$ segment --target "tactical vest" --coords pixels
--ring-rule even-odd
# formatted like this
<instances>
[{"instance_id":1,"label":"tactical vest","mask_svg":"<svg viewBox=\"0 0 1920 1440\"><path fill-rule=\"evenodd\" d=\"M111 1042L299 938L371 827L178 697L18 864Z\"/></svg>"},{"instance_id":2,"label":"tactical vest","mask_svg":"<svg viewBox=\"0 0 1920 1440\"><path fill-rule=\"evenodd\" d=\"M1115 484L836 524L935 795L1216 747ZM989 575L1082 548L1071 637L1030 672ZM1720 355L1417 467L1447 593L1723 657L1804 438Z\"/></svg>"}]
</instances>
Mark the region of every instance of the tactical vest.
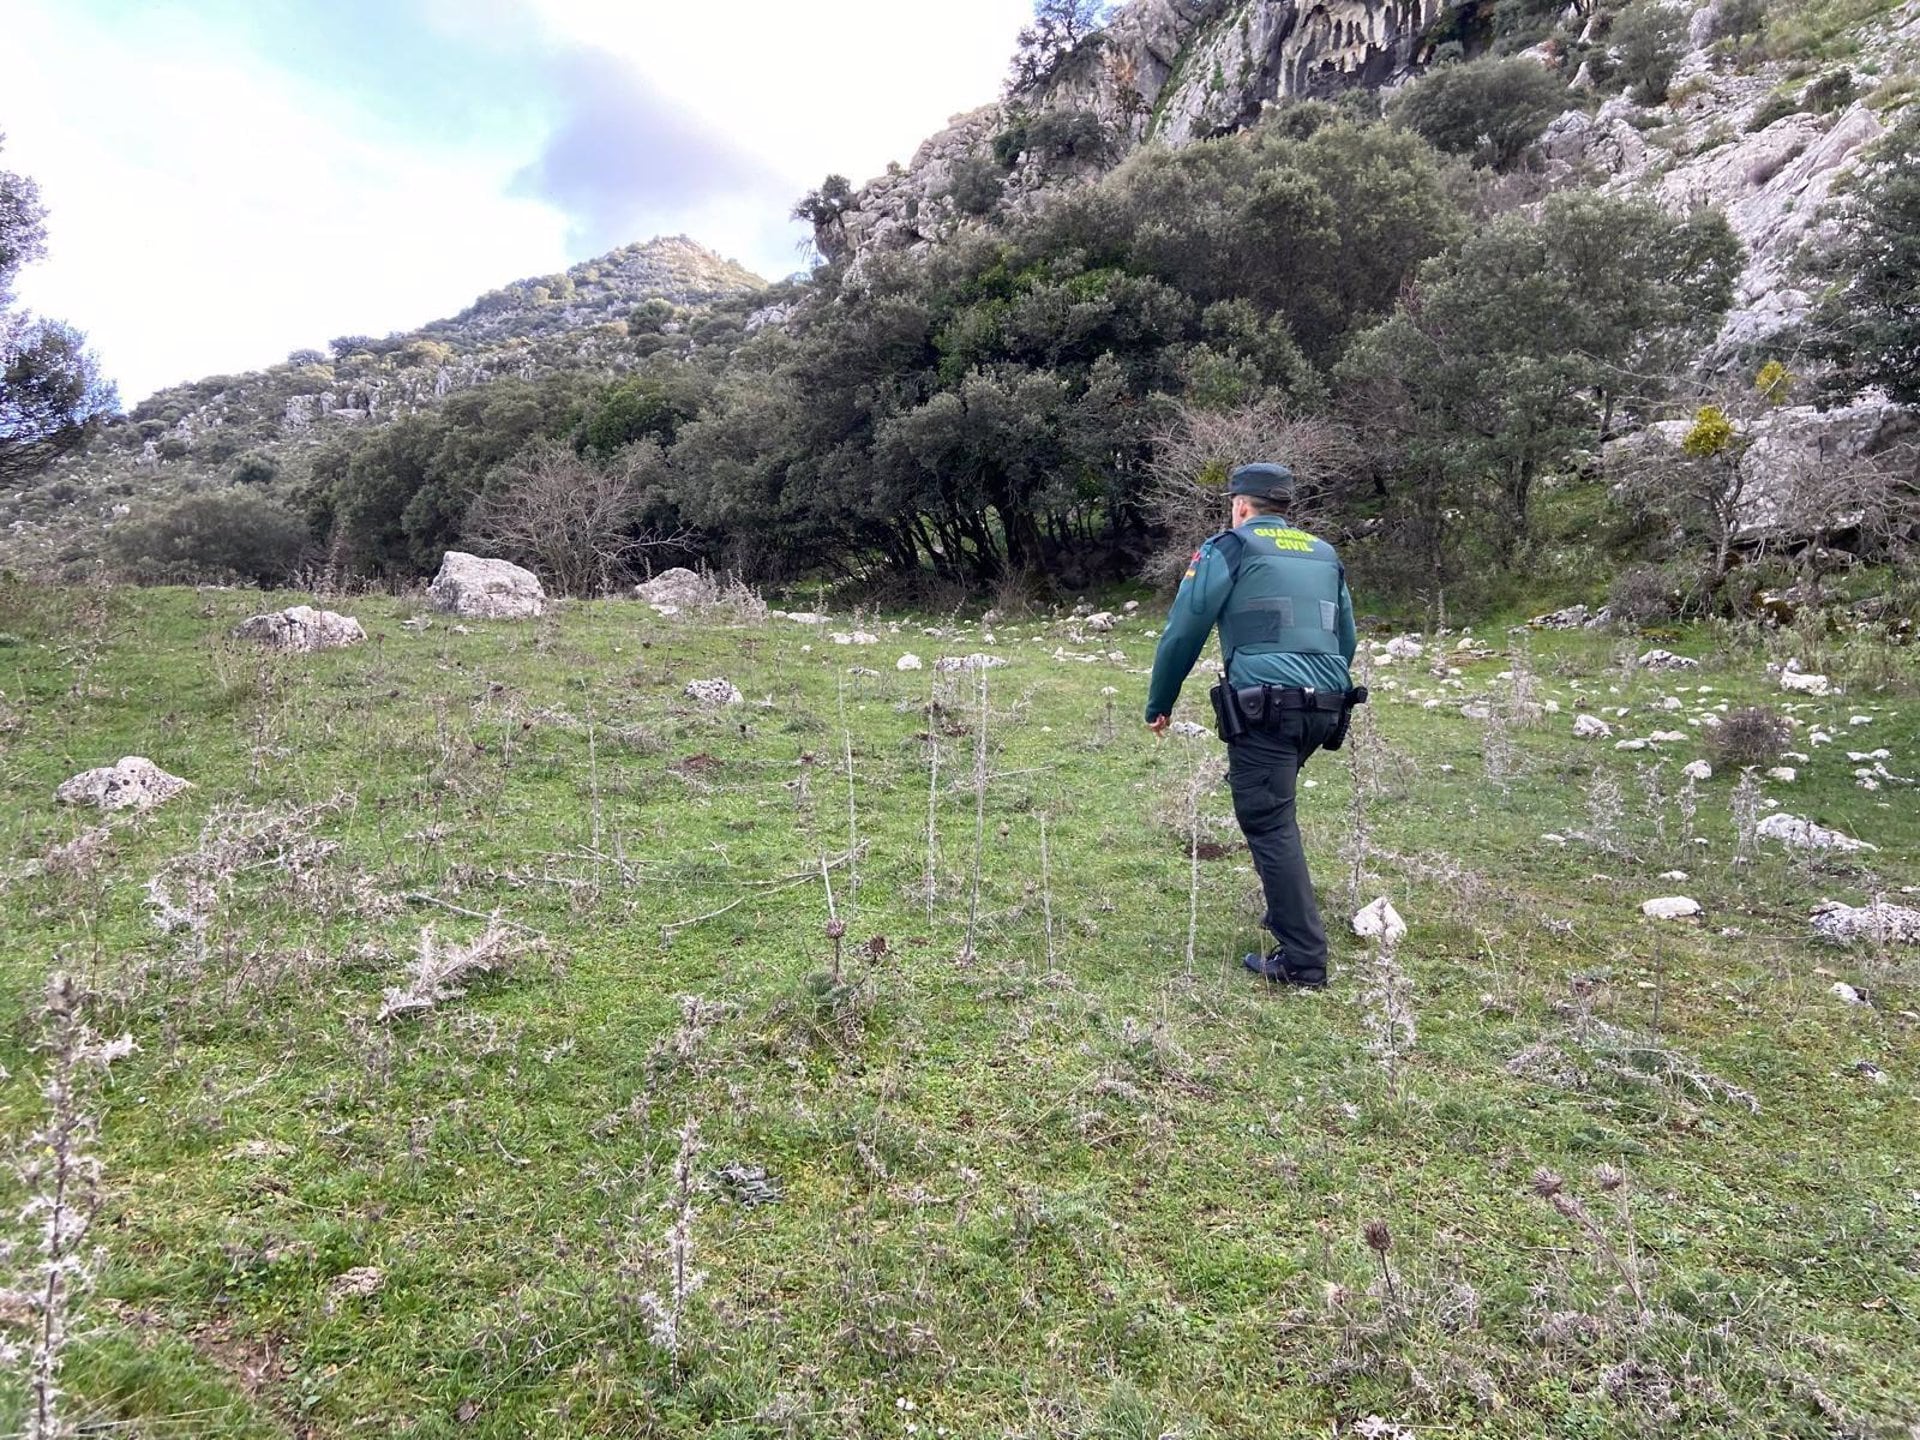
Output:
<instances>
[{"instance_id":1,"label":"tactical vest","mask_svg":"<svg viewBox=\"0 0 1920 1440\"><path fill-rule=\"evenodd\" d=\"M1331 545L1272 516L1258 516L1227 534L1243 542L1234 585L1218 621L1223 656L1230 669L1235 655L1275 654L1339 654L1339 610L1345 572Z\"/></svg>"}]
</instances>

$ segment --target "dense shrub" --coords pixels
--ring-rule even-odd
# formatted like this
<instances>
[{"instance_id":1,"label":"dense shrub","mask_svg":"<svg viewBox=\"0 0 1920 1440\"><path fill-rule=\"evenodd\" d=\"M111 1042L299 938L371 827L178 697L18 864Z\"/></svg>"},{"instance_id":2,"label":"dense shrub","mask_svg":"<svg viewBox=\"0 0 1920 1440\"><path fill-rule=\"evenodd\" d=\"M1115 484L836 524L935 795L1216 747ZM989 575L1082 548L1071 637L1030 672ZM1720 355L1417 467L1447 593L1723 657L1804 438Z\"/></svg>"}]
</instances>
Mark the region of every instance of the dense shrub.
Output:
<instances>
[{"instance_id":1,"label":"dense shrub","mask_svg":"<svg viewBox=\"0 0 1920 1440\"><path fill-rule=\"evenodd\" d=\"M1665 101L1688 42L1689 16L1669 8L1658 0L1641 0L1622 13L1611 34L1619 54L1618 77L1628 86L1636 102L1649 105Z\"/></svg>"},{"instance_id":2,"label":"dense shrub","mask_svg":"<svg viewBox=\"0 0 1920 1440\"><path fill-rule=\"evenodd\" d=\"M111 537L114 553L129 578L141 583L241 583L269 587L287 583L309 550L307 526L291 510L249 489L228 489L189 495L157 513L120 526Z\"/></svg>"},{"instance_id":3,"label":"dense shrub","mask_svg":"<svg viewBox=\"0 0 1920 1440\"><path fill-rule=\"evenodd\" d=\"M1000 170L993 161L981 156L963 156L954 162L945 193L959 211L970 216L983 216L991 212L998 204L1004 184Z\"/></svg>"},{"instance_id":4,"label":"dense shrub","mask_svg":"<svg viewBox=\"0 0 1920 1440\"><path fill-rule=\"evenodd\" d=\"M1721 725L1705 730L1705 741L1711 760L1718 767L1741 767L1771 763L1779 758L1791 741L1791 730L1785 718L1769 706L1751 706L1731 711L1723 717Z\"/></svg>"},{"instance_id":5,"label":"dense shrub","mask_svg":"<svg viewBox=\"0 0 1920 1440\"><path fill-rule=\"evenodd\" d=\"M1655 625L1679 618L1684 609L1685 597L1675 575L1663 566L1642 564L1631 566L1621 571L1610 588L1608 604L1616 621L1637 626Z\"/></svg>"},{"instance_id":6,"label":"dense shrub","mask_svg":"<svg viewBox=\"0 0 1920 1440\"><path fill-rule=\"evenodd\" d=\"M1850 105L1859 93L1851 69L1842 68L1822 76L1809 85L1802 96L1802 106L1816 114L1826 114Z\"/></svg>"},{"instance_id":7,"label":"dense shrub","mask_svg":"<svg viewBox=\"0 0 1920 1440\"><path fill-rule=\"evenodd\" d=\"M1441 151L1471 157L1476 164L1501 169L1511 166L1542 133L1549 122L1569 106L1565 85L1535 60L1517 57L1503 60L1483 60L1436 69L1409 86L1392 107L1393 122L1419 135Z\"/></svg>"},{"instance_id":8,"label":"dense shrub","mask_svg":"<svg viewBox=\"0 0 1920 1440\"><path fill-rule=\"evenodd\" d=\"M271 454L259 451L250 451L241 455L235 460L230 472L234 483L245 485L265 485L274 480L279 472L279 464Z\"/></svg>"}]
</instances>

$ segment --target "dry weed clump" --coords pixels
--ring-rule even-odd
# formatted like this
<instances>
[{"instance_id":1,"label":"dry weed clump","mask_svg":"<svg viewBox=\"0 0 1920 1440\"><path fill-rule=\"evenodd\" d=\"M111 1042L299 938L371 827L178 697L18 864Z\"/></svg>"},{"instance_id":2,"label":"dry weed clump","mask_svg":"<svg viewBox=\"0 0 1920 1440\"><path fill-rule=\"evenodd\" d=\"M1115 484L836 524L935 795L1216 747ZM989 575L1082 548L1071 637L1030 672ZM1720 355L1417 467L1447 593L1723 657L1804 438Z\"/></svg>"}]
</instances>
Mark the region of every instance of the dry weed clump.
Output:
<instances>
[{"instance_id":1,"label":"dry weed clump","mask_svg":"<svg viewBox=\"0 0 1920 1440\"><path fill-rule=\"evenodd\" d=\"M27 1198L17 1217L29 1240L0 1239L0 1364L18 1367L26 1385L26 1440L51 1440L77 1433L64 1412L61 1375L67 1350L80 1335L78 1307L105 1259L105 1249L85 1243L101 1201L102 1164L94 1150L100 1129L93 1114L99 1085L110 1066L136 1049L130 1035L105 1040L88 1023L85 997L70 975L57 971L49 980L39 1019L40 1038L36 1048L48 1058L41 1090L46 1116L27 1136L12 1166Z\"/></svg>"},{"instance_id":2,"label":"dry weed clump","mask_svg":"<svg viewBox=\"0 0 1920 1440\"><path fill-rule=\"evenodd\" d=\"M1792 731L1785 717L1771 707L1755 705L1733 710L1723 717L1721 724L1706 732L1705 741L1709 756L1716 768L1738 768L1774 764L1791 743Z\"/></svg>"},{"instance_id":3,"label":"dry weed clump","mask_svg":"<svg viewBox=\"0 0 1920 1440\"><path fill-rule=\"evenodd\" d=\"M386 989L376 1020L385 1023L399 1017L427 1013L442 1003L464 997L466 984L481 975L498 972L510 963L509 932L495 912L481 935L466 945L443 946L436 938L431 924L422 929L416 953L402 985Z\"/></svg>"}]
</instances>

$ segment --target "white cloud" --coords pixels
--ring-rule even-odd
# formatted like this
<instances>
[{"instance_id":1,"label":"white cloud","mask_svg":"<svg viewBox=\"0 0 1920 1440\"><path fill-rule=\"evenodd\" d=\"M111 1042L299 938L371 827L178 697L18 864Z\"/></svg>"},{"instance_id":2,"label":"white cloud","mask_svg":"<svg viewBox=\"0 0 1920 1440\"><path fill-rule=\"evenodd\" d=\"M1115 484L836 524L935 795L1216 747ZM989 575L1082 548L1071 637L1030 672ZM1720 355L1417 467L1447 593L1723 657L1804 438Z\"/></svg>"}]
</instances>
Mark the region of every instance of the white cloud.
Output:
<instances>
[{"instance_id":1,"label":"white cloud","mask_svg":"<svg viewBox=\"0 0 1920 1440\"><path fill-rule=\"evenodd\" d=\"M212 372L260 366L340 333L404 328L459 308L486 288L563 264L563 221L544 206L505 197L511 158L394 147L329 96L310 93L170 13L167 26L112 30L30 9L13 21L21 48L39 60L9 78L8 146L0 163L35 177L49 210L49 261L23 272L19 289L26 303L84 328L129 404L157 387Z\"/></svg>"},{"instance_id":2,"label":"white cloud","mask_svg":"<svg viewBox=\"0 0 1920 1440\"><path fill-rule=\"evenodd\" d=\"M267 364L337 334L399 330L456 311L486 289L584 257L577 246L681 231L772 276L796 268L802 228L786 220L786 207L831 171L862 181L910 153L952 114L992 100L1031 0L970 0L964 7L865 0L814 6L768 0L705 7L658 0L417 0L423 20L445 32L449 53L548 51L560 76L566 56L596 51L628 68L687 132L712 136L712 153L736 158L730 183L647 197L588 226L524 178L550 151L550 136L533 117L512 127L525 144L442 143L398 133L345 95L268 63L240 37L166 7L144 14L121 6L111 26L58 0L9 0L9 47L36 63L12 68L0 122L9 138L0 166L34 176L51 211L48 260L21 275L24 301L86 330L129 405L162 384ZM547 123L565 126L570 96L557 94Z\"/></svg>"}]
</instances>

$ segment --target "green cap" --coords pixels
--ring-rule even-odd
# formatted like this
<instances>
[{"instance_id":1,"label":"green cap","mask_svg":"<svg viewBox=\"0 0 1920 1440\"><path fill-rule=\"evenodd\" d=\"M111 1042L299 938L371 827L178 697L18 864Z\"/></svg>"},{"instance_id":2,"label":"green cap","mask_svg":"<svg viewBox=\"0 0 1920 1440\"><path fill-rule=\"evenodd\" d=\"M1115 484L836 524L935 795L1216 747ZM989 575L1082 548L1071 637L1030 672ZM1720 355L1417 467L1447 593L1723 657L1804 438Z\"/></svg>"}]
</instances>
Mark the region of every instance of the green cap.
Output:
<instances>
[{"instance_id":1,"label":"green cap","mask_svg":"<svg viewBox=\"0 0 1920 1440\"><path fill-rule=\"evenodd\" d=\"M1227 493L1230 497L1242 495L1268 499L1285 499L1291 497L1295 483L1294 473L1287 465L1271 462L1259 462L1240 466L1231 472Z\"/></svg>"}]
</instances>

